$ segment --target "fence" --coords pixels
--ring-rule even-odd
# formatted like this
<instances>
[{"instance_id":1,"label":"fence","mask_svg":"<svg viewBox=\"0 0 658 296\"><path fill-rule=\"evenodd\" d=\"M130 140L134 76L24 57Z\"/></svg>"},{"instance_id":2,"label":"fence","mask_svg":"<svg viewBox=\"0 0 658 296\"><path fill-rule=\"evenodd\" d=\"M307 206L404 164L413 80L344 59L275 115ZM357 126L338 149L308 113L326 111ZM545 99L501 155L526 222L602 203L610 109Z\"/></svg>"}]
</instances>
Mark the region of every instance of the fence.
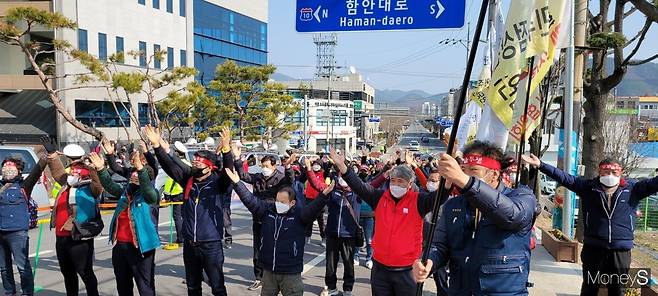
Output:
<instances>
[{"instance_id":1,"label":"fence","mask_svg":"<svg viewBox=\"0 0 658 296\"><path fill-rule=\"evenodd\" d=\"M641 201L639 205L638 210L642 213L637 217L636 224L636 231L658 231L658 196L653 195Z\"/></svg>"}]
</instances>

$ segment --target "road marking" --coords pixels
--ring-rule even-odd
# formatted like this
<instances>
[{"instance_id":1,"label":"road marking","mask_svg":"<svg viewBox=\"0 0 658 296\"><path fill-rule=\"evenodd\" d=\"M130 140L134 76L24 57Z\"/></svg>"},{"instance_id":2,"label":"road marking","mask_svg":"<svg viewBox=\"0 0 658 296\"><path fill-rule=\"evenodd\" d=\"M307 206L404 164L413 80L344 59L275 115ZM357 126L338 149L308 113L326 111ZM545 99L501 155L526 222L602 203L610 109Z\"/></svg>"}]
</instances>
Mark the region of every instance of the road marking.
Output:
<instances>
[{"instance_id":1,"label":"road marking","mask_svg":"<svg viewBox=\"0 0 658 296\"><path fill-rule=\"evenodd\" d=\"M325 259L325 253L322 253L304 265L303 271L302 271L301 275L303 275L309 271Z\"/></svg>"},{"instance_id":2,"label":"road marking","mask_svg":"<svg viewBox=\"0 0 658 296\"><path fill-rule=\"evenodd\" d=\"M109 238L109 236L98 236L100 237L96 237L95 240L101 240Z\"/></svg>"},{"instance_id":3,"label":"road marking","mask_svg":"<svg viewBox=\"0 0 658 296\"><path fill-rule=\"evenodd\" d=\"M47 254L52 253L55 251L53 250L47 250L39 252L39 256L40 256ZM29 257L35 257L37 253L36 252L34 253L29 255Z\"/></svg>"},{"instance_id":4,"label":"road marking","mask_svg":"<svg viewBox=\"0 0 658 296\"><path fill-rule=\"evenodd\" d=\"M158 226L161 226L166 225L171 223L171 221L166 221L168 222L163 222L158 224Z\"/></svg>"}]
</instances>

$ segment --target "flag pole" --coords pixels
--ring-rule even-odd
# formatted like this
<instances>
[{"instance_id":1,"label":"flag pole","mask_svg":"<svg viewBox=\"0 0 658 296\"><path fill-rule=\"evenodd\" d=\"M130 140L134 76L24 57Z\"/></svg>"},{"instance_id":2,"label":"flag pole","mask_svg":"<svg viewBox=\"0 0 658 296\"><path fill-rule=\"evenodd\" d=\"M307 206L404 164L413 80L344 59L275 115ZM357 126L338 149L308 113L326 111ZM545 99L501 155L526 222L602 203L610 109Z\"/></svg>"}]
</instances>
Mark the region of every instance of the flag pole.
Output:
<instances>
[{"instance_id":1,"label":"flag pole","mask_svg":"<svg viewBox=\"0 0 658 296\"><path fill-rule=\"evenodd\" d=\"M450 153L454 147L458 128L464 108L467 90L472 72L478 49L479 42L488 7L489 0L482 0L479 16L474 35L466 69L462 83L462 90L460 94L453 124L447 147L446 153ZM428 239L424 241L423 245L422 263L426 264L429 257L430 245L433 238L440 207L447 198L449 192L445 187L446 182L445 178L441 177L439 189L434 198ZM416 295L421 296L423 287L422 282L417 285Z\"/></svg>"},{"instance_id":2,"label":"flag pole","mask_svg":"<svg viewBox=\"0 0 658 296\"><path fill-rule=\"evenodd\" d=\"M535 62L535 58L534 56L530 58L530 62L528 70L528 78L526 95L524 107L524 112L521 118L522 120L522 124L521 137L518 151L517 160L517 171L516 178L514 186L517 188L520 180L521 164L521 157L524 153L526 141L526 134L528 118L528 110L529 102L531 94L531 87L532 83L534 66Z\"/></svg>"}]
</instances>

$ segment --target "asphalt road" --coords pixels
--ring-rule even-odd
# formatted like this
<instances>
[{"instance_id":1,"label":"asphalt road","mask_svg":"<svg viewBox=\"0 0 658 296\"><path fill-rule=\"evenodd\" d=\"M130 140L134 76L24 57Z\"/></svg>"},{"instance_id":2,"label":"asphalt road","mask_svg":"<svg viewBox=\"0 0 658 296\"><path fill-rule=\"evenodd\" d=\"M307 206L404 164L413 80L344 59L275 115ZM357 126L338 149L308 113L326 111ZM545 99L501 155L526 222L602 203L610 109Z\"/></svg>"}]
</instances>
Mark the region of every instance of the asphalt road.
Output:
<instances>
[{"instance_id":1,"label":"asphalt road","mask_svg":"<svg viewBox=\"0 0 658 296\"><path fill-rule=\"evenodd\" d=\"M253 282L251 216L242 205L239 200L234 200L232 204L233 211L232 215L234 236L233 248L225 251L225 257L224 272L229 295L259 295L260 291L248 291L247 286ZM43 230L35 281L35 285L43 288L37 295L66 295L62 276L60 272L55 252L55 233L47 229L50 227L46 223ZM183 281L185 276L182 255L182 248L172 251L160 249L156 253L156 290L158 295L186 295L186 287ZM305 286L305 295L318 295L324 287L325 262L324 257L325 249L319 244L321 240L315 226L311 244L305 247L303 279ZM110 214L105 214L106 227L100 236L95 239L95 257L94 270L99 282L99 291L101 295L116 295L116 284L111 262L111 250L112 246L108 244L108 229ZM369 279L371 271L364 267L365 262L361 259L361 266L355 267L356 281L353 295L370 295ZM162 243L167 243L169 239L169 208L162 208L160 212L159 231ZM29 231L30 239L30 258L34 268L37 240L39 232L38 228ZM342 288L342 263L338 273L338 288ZM433 281L428 281L424 289L428 291L435 291ZM80 295L86 295L83 283L80 281ZM204 295L210 295L210 288L204 284ZM16 282L19 286L20 279L14 267ZM427 291L426 295L435 295ZM134 295L138 295L136 288Z\"/></svg>"},{"instance_id":2,"label":"asphalt road","mask_svg":"<svg viewBox=\"0 0 658 296\"><path fill-rule=\"evenodd\" d=\"M419 153L428 153L433 154L446 151L445 145L442 140L438 138L429 131L418 122L414 120L407 129L400 137L399 143L391 149L393 151L397 149L408 149L410 142L414 140L420 143ZM421 140L421 137L425 137L429 138L429 142L424 144Z\"/></svg>"}]
</instances>

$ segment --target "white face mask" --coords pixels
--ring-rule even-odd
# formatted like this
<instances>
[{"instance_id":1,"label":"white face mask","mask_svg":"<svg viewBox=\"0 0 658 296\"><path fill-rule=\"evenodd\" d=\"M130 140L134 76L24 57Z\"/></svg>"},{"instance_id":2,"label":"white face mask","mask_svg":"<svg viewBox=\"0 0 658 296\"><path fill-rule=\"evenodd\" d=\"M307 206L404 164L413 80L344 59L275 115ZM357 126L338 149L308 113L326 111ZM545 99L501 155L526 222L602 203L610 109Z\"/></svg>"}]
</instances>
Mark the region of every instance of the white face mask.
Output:
<instances>
[{"instance_id":1,"label":"white face mask","mask_svg":"<svg viewBox=\"0 0 658 296\"><path fill-rule=\"evenodd\" d=\"M80 177L78 176L69 175L67 178L67 183L69 186L73 186L77 185L80 181Z\"/></svg>"},{"instance_id":2,"label":"white face mask","mask_svg":"<svg viewBox=\"0 0 658 296\"><path fill-rule=\"evenodd\" d=\"M281 202L275 201L275 205L277 213L279 214L283 214L289 211L291 206L287 204Z\"/></svg>"},{"instance_id":3,"label":"white face mask","mask_svg":"<svg viewBox=\"0 0 658 296\"><path fill-rule=\"evenodd\" d=\"M266 177L270 177L274 172L275 171L269 168L264 168L266 167L262 168L262 174Z\"/></svg>"},{"instance_id":4,"label":"white face mask","mask_svg":"<svg viewBox=\"0 0 658 296\"><path fill-rule=\"evenodd\" d=\"M317 172L321 170L321 166L316 164L314 165L312 165L312 170L315 172Z\"/></svg>"},{"instance_id":5,"label":"white face mask","mask_svg":"<svg viewBox=\"0 0 658 296\"><path fill-rule=\"evenodd\" d=\"M509 174L509 177L510 181L515 182L516 182L517 175L516 173L513 173Z\"/></svg>"},{"instance_id":6,"label":"white face mask","mask_svg":"<svg viewBox=\"0 0 658 296\"><path fill-rule=\"evenodd\" d=\"M11 167L7 166L2 168L2 178L7 181L12 180L18 176L18 171L15 167Z\"/></svg>"},{"instance_id":7,"label":"white face mask","mask_svg":"<svg viewBox=\"0 0 658 296\"><path fill-rule=\"evenodd\" d=\"M338 184L342 187L348 187L348 185L346 181L341 177L338 177Z\"/></svg>"},{"instance_id":8,"label":"white face mask","mask_svg":"<svg viewBox=\"0 0 658 296\"><path fill-rule=\"evenodd\" d=\"M610 175L602 176L599 177L599 179L600 183L607 187L613 187L619 184L620 180L620 177L615 176L611 174Z\"/></svg>"},{"instance_id":9,"label":"white face mask","mask_svg":"<svg viewBox=\"0 0 658 296\"><path fill-rule=\"evenodd\" d=\"M393 197L398 198L398 199L404 196L407 192L407 188L394 185L391 185L390 187L390 191Z\"/></svg>"},{"instance_id":10,"label":"white face mask","mask_svg":"<svg viewBox=\"0 0 658 296\"><path fill-rule=\"evenodd\" d=\"M428 191L431 192L438 190L439 186L439 182L428 181L426 185Z\"/></svg>"}]
</instances>

